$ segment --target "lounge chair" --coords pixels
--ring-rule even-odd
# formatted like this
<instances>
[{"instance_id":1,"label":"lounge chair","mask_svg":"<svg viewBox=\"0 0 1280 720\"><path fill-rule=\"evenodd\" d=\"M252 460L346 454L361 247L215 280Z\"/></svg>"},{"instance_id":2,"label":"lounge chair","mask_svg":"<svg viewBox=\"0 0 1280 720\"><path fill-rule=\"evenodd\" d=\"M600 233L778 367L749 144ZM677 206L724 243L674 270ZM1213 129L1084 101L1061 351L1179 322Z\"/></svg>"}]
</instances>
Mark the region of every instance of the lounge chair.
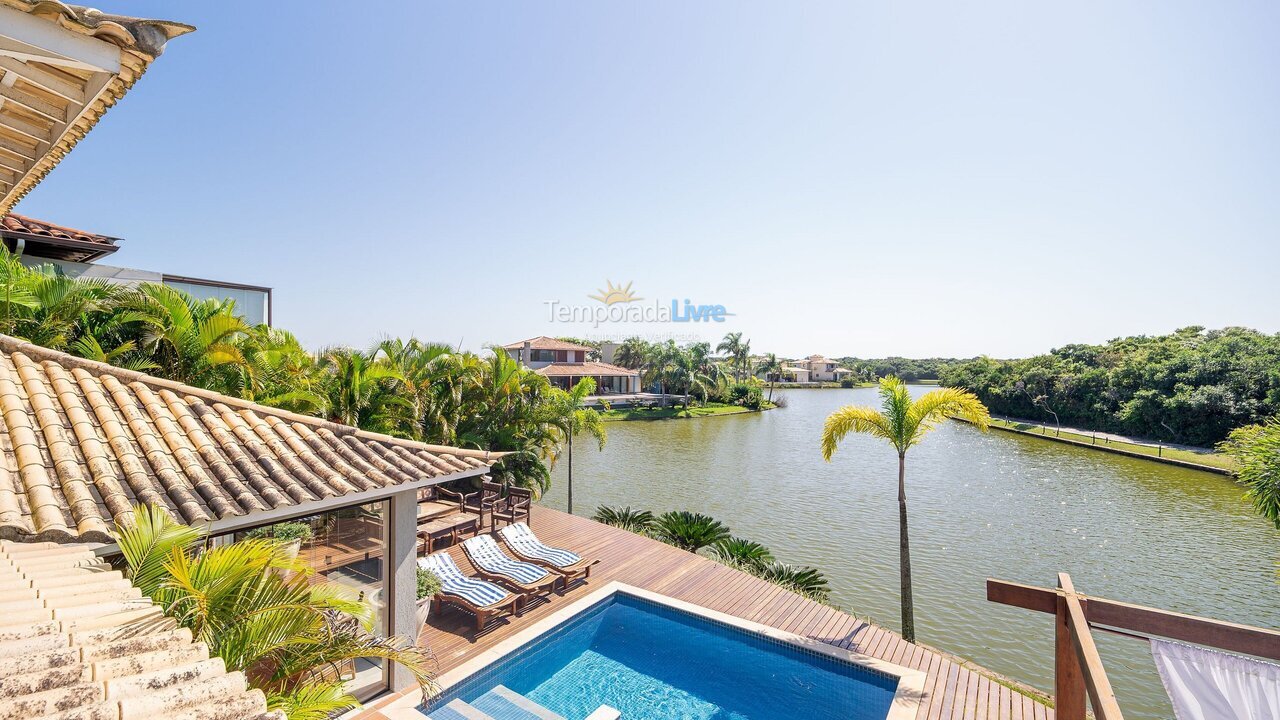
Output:
<instances>
[{"instance_id":1,"label":"lounge chair","mask_svg":"<svg viewBox=\"0 0 1280 720\"><path fill-rule=\"evenodd\" d=\"M506 555L494 539L489 535L478 535L462 542L464 552L483 578L502 581L531 596L537 593L554 591L557 585L563 585L562 576L538 565L513 559Z\"/></svg>"},{"instance_id":2,"label":"lounge chair","mask_svg":"<svg viewBox=\"0 0 1280 720\"><path fill-rule=\"evenodd\" d=\"M432 572L441 579L442 589L433 599L433 603L448 602L466 610L475 616L477 632L482 629L490 617L505 611L518 616L522 609L524 599L521 595L512 593L493 583L464 575L448 553L441 552L417 559L419 566Z\"/></svg>"},{"instance_id":3,"label":"lounge chair","mask_svg":"<svg viewBox=\"0 0 1280 720\"><path fill-rule=\"evenodd\" d=\"M524 561L536 563L564 576L566 584L573 578L581 576L584 581L589 577L591 567L600 560L588 560L568 550L549 546L540 541L526 523L515 523L502 528L499 533L506 545L516 557Z\"/></svg>"}]
</instances>

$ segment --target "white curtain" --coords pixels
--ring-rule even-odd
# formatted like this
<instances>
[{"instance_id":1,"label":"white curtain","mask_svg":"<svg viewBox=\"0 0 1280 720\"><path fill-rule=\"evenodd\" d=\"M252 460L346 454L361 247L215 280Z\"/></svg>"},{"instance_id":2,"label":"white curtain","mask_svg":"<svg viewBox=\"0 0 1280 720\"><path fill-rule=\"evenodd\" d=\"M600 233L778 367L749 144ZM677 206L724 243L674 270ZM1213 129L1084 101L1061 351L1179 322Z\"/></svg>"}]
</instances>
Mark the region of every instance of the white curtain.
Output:
<instances>
[{"instance_id":1,"label":"white curtain","mask_svg":"<svg viewBox=\"0 0 1280 720\"><path fill-rule=\"evenodd\" d=\"M1166 690L1172 702L1178 720L1280 720L1280 665L1198 646L1163 640L1153 639L1151 643L1153 656Z\"/></svg>"}]
</instances>

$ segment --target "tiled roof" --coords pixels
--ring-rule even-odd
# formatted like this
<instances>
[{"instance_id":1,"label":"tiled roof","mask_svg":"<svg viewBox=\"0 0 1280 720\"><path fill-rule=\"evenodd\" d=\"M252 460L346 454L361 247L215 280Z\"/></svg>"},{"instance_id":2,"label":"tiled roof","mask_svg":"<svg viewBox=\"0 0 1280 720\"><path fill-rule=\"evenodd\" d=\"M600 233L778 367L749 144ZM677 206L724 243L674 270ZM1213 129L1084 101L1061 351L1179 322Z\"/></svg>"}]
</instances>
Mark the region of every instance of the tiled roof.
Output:
<instances>
[{"instance_id":1,"label":"tiled roof","mask_svg":"<svg viewBox=\"0 0 1280 720\"><path fill-rule=\"evenodd\" d=\"M0 230L28 235L51 238L57 240L69 240L99 244L115 248L117 238L82 231L13 213L0 218Z\"/></svg>"},{"instance_id":2,"label":"tiled roof","mask_svg":"<svg viewBox=\"0 0 1280 720\"><path fill-rule=\"evenodd\" d=\"M638 375L639 371L625 368L602 362L586 362L582 363L553 363L534 371L547 377L581 376L633 376Z\"/></svg>"},{"instance_id":3,"label":"tiled roof","mask_svg":"<svg viewBox=\"0 0 1280 720\"><path fill-rule=\"evenodd\" d=\"M529 343L531 349L544 350L573 350L590 351L594 349L590 347L545 336L539 336L503 346L507 350L519 350L523 348L525 343Z\"/></svg>"},{"instance_id":4,"label":"tiled roof","mask_svg":"<svg viewBox=\"0 0 1280 720\"><path fill-rule=\"evenodd\" d=\"M391 437L275 409L42 348L0 334L0 539L109 541L113 521L130 521L134 504L142 502L164 506L176 520L189 524L205 524L279 509L303 511L319 501L419 481L435 481L481 474L502 454L430 445Z\"/></svg>"},{"instance_id":5,"label":"tiled roof","mask_svg":"<svg viewBox=\"0 0 1280 720\"><path fill-rule=\"evenodd\" d=\"M0 214L7 212L46 176L126 93L164 49L166 41L195 30L191 25L107 14L95 9L51 0L0 0L0 10L11 19L23 12L35 21L56 27L52 35L78 35L71 44L106 48L118 53L118 63L77 64L78 58L62 58L76 62L62 63L55 59L67 52L62 42L58 48L31 47L35 59L0 53L5 102L0 105L0 144L6 149L7 170L0 179ZM28 28L24 37L31 39Z\"/></svg>"},{"instance_id":6,"label":"tiled roof","mask_svg":"<svg viewBox=\"0 0 1280 720\"><path fill-rule=\"evenodd\" d=\"M0 679L0 718L41 720L284 720L283 712L267 712L263 692L248 689L243 673L227 671L221 658L210 658L207 645L193 641L190 630L180 628L130 582L95 556L92 544L17 543L0 540Z\"/></svg>"}]
</instances>

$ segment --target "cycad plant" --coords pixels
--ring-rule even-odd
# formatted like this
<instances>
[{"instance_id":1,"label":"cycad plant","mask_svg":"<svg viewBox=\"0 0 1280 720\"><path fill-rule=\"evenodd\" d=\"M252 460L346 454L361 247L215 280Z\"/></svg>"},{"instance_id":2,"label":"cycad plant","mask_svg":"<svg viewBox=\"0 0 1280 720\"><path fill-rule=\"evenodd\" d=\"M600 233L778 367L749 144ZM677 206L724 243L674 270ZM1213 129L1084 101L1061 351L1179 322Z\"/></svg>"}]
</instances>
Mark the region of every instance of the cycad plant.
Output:
<instances>
[{"instance_id":1,"label":"cycad plant","mask_svg":"<svg viewBox=\"0 0 1280 720\"><path fill-rule=\"evenodd\" d=\"M655 519L652 513L646 510L634 510L628 506L620 509L608 506L599 506L592 519L601 523L640 534L647 534L652 530Z\"/></svg>"},{"instance_id":2,"label":"cycad plant","mask_svg":"<svg viewBox=\"0 0 1280 720\"><path fill-rule=\"evenodd\" d=\"M826 601L829 592L826 579L820 571L814 568L805 566L796 566L774 561L763 564L753 573L762 579L784 587L797 593L818 601Z\"/></svg>"},{"instance_id":3,"label":"cycad plant","mask_svg":"<svg viewBox=\"0 0 1280 720\"><path fill-rule=\"evenodd\" d=\"M898 453L898 495L900 542L900 577L903 637L914 643L915 633L905 483L905 459L907 451L916 444L943 419L952 416L964 418L985 431L991 421L987 409L977 397L970 392L949 388L933 390L913 400L905 383L897 377L890 376L881 380L879 393L882 401L880 409L858 406L845 406L828 416L825 422L821 440L823 458L830 461L841 441L851 432L866 434L888 441Z\"/></svg>"},{"instance_id":4,"label":"cycad plant","mask_svg":"<svg viewBox=\"0 0 1280 720\"><path fill-rule=\"evenodd\" d=\"M655 520L653 526L653 537L674 546L692 552L729 538L731 534L729 528L722 523L707 515L685 511L671 511L659 515Z\"/></svg>"},{"instance_id":5,"label":"cycad plant","mask_svg":"<svg viewBox=\"0 0 1280 720\"><path fill-rule=\"evenodd\" d=\"M133 526L117 528L117 540L133 583L226 663L227 668L244 672L251 685L266 692L269 708L284 710L291 720L320 720L357 703L337 677L338 665L360 658L378 658L404 665L425 689L431 686L430 658L426 651L396 637L382 638L370 632L375 611L349 588L314 578L310 570L293 557L287 543L270 539L248 539L225 545L204 547L205 531L174 522L163 509L152 506L135 507Z\"/></svg>"},{"instance_id":6,"label":"cycad plant","mask_svg":"<svg viewBox=\"0 0 1280 720\"><path fill-rule=\"evenodd\" d=\"M764 566L774 561L771 551L765 546L757 542L737 537L730 537L723 540L718 541L710 546L711 553L722 562L746 570L753 570Z\"/></svg>"}]
</instances>

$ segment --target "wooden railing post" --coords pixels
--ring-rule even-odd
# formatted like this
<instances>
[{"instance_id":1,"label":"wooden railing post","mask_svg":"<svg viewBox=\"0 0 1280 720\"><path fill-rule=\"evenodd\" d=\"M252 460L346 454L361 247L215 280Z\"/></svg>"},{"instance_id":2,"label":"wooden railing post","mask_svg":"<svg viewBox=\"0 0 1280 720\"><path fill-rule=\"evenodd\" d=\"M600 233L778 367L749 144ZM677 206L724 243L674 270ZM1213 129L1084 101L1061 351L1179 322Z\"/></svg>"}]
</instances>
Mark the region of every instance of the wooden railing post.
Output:
<instances>
[{"instance_id":1,"label":"wooden railing post","mask_svg":"<svg viewBox=\"0 0 1280 720\"><path fill-rule=\"evenodd\" d=\"M1073 642L1071 620L1066 598L1059 595L1056 600L1055 637L1055 666L1054 707L1056 720L1086 720L1086 690L1082 671ZM1074 593L1074 588L1068 573L1058 573L1058 587L1064 591Z\"/></svg>"}]
</instances>

